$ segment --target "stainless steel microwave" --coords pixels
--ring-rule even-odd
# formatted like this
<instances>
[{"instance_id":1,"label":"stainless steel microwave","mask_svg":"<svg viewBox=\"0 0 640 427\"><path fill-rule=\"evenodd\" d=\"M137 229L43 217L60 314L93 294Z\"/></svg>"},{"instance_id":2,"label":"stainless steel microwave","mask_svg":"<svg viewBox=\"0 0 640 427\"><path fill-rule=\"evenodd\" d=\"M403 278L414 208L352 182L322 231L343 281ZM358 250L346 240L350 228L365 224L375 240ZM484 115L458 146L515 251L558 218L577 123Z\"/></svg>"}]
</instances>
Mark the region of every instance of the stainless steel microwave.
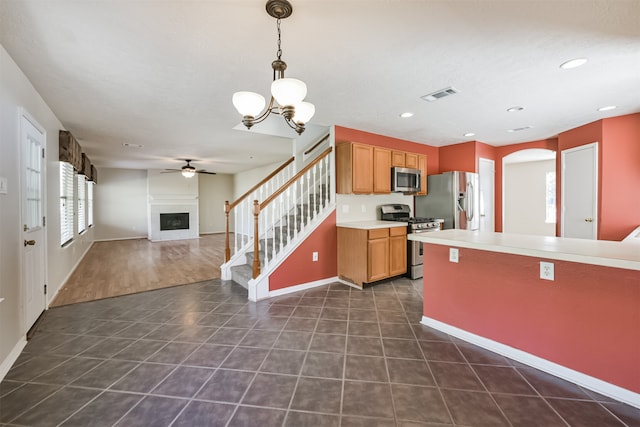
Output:
<instances>
[{"instance_id":1,"label":"stainless steel microwave","mask_svg":"<svg viewBox=\"0 0 640 427\"><path fill-rule=\"evenodd\" d=\"M399 192L412 193L421 191L421 170L417 169L397 167L393 167L391 177L391 186L393 192Z\"/></svg>"}]
</instances>

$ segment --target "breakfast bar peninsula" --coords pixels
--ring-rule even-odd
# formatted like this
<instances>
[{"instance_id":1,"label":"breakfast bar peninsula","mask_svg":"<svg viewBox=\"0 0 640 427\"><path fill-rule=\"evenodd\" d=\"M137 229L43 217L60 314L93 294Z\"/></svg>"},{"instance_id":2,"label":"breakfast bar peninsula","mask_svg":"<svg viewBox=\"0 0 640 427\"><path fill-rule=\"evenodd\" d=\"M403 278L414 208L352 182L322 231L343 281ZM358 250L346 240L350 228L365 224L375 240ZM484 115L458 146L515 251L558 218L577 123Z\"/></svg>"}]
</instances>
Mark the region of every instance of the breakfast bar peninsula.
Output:
<instances>
[{"instance_id":1,"label":"breakfast bar peninsula","mask_svg":"<svg viewBox=\"0 0 640 427\"><path fill-rule=\"evenodd\" d=\"M640 408L640 245L632 243L459 230L445 230L440 232L408 235L408 239L422 241L425 263L423 283L424 299L422 323L619 400Z\"/></svg>"}]
</instances>

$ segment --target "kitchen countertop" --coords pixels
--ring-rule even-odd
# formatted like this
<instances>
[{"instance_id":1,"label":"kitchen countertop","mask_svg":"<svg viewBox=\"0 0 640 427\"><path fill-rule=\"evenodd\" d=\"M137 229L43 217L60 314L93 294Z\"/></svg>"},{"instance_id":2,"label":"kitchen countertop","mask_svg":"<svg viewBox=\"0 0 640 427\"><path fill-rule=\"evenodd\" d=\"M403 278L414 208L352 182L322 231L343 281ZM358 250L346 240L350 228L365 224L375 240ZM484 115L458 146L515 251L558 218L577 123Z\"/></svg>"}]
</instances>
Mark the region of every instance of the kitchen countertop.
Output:
<instances>
[{"instance_id":1,"label":"kitchen countertop","mask_svg":"<svg viewBox=\"0 0 640 427\"><path fill-rule=\"evenodd\" d=\"M357 221L337 223L337 227L371 230L372 229L388 228L395 227L407 227L408 223L404 222L392 221L369 220L365 221Z\"/></svg>"},{"instance_id":2,"label":"kitchen countertop","mask_svg":"<svg viewBox=\"0 0 640 427\"><path fill-rule=\"evenodd\" d=\"M409 234L408 239L433 244L536 257L596 265L640 271L640 250L638 246L633 244L620 242L556 237L460 230L445 230L437 232L414 234Z\"/></svg>"}]
</instances>

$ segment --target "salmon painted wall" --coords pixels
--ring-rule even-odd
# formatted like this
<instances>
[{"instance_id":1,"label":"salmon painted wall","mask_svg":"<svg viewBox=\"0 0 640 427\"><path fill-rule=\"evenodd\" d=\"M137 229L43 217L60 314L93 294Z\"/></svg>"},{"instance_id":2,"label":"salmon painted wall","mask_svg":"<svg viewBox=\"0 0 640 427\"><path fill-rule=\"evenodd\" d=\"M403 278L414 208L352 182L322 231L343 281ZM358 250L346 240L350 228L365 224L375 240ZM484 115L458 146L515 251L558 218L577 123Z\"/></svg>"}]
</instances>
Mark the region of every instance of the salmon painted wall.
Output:
<instances>
[{"instance_id":1,"label":"salmon painted wall","mask_svg":"<svg viewBox=\"0 0 640 427\"><path fill-rule=\"evenodd\" d=\"M602 134L601 173L602 181L600 197L600 210L599 239L606 240L621 240L640 224L640 113L603 120Z\"/></svg>"},{"instance_id":2,"label":"salmon painted wall","mask_svg":"<svg viewBox=\"0 0 640 427\"><path fill-rule=\"evenodd\" d=\"M502 216L503 204L502 196L503 192L503 177L502 162L504 157L515 152L528 149L546 149L554 151L558 151L558 140L554 138L548 139L496 147L494 152L495 156L495 166L496 170L495 179L495 230L502 233L503 227L503 220ZM559 191L560 187L558 183L557 188L557 198L559 201ZM558 210L559 213L559 205Z\"/></svg>"},{"instance_id":3,"label":"salmon painted wall","mask_svg":"<svg viewBox=\"0 0 640 427\"><path fill-rule=\"evenodd\" d=\"M447 246L424 244L424 257L430 259L429 274L424 277L424 316L507 345L640 394L640 345L640 312L637 305L640 298L640 272L592 265L552 260L555 265L555 282L549 282L539 279L539 258L459 248L459 263L448 262L449 250Z\"/></svg>"},{"instance_id":4,"label":"salmon painted wall","mask_svg":"<svg viewBox=\"0 0 640 427\"><path fill-rule=\"evenodd\" d=\"M440 165L440 172L456 171L477 172L476 147L476 141L470 141L462 143L440 147L439 151Z\"/></svg>"},{"instance_id":5,"label":"salmon painted wall","mask_svg":"<svg viewBox=\"0 0 640 427\"><path fill-rule=\"evenodd\" d=\"M410 152L423 154L427 155L427 169L429 175L440 173L439 158L439 151L438 147L431 146L419 143L385 136L339 126L335 126L335 141L349 141L356 142L393 149Z\"/></svg>"},{"instance_id":6,"label":"salmon painted wall","mask_svg":"<svg viewBox=\"0 0 640 427\"><path fill-rule=\"evenodd\" d=\"M312 282L337 276L337 239L336 216L335 210L304 242L269 276L269 287L270 291ZM312 252L318 252L318 262L312 262Z\"/></svg>"}]
</instances>

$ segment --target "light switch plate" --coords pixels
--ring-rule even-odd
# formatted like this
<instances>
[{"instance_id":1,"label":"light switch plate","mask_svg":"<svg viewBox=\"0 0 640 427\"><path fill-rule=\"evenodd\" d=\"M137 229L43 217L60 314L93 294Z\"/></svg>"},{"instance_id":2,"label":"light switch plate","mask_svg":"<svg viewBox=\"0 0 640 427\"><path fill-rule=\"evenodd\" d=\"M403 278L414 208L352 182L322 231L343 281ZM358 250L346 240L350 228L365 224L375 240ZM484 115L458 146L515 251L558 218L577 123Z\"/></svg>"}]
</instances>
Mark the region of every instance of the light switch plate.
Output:
<instances>
[{"instance_id":1,"label":"light switch plate","mask_svg":"<svg viewBox=\"0 0 640 427\"><path fill-rule=\"evenodd\" d=\"M449 255L449 261L454 263L458 263L459 261L459 250L456 248L450 248Z\"/></svg>"},{"instance_id":2,"label":"light switch plate","mask_svg":"<svg viewBox=\"0 0 640 427\"><path fill-rule=\"evenodd\" d=\"M0 194L7 194L8 192L8 182L6 177L0 177Z\"/></svg>"}]
</instances>

